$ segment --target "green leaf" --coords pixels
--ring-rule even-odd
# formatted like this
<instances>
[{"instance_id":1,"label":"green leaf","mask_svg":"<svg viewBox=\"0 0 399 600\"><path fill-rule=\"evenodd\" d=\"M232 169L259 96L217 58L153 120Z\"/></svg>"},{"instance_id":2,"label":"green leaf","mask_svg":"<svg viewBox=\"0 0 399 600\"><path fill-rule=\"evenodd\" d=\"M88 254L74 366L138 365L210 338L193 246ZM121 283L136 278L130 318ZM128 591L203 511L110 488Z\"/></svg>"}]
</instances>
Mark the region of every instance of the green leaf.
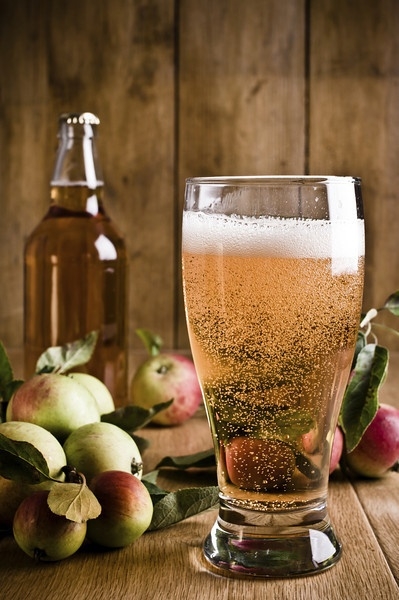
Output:
<instances>
[{"instance_id":1,"label":"green leaf","mask_svg":"<svg viewBox=\"0 0 399 600\"><path fill-rule=\"evenodd\" d=\"M171 492L164 490L158 486L157 486L156 482L158 471L154 471L150 473L143 476L141 480L149 492L154 506L161 500Z\"/></svg>"},{"instance_id":2,"label":"green leaf","mask_svg":"<svg viewBox=\"0 0 399 600\"><path fill-rule=\"evenodd\" d=\"M6 417L7 407L8 403L15 392L22 384L24 380L12 380L3 387L3 389L0 389L0 397L1 401L0 405L1 409L0 416L0 422L6 422Z\"/></svg>"},{"instance_id":3,"label":"green leaf","mask_svg":"<svg viewBox=\"0 0 399 600\"><path fill-rule=\"evenodd\" d=\"M384 304L384 308L390 311L393 315L398 316L399 316L399 291L396 291L388 297Z\"/></svg>"},{"instance_id":4,"label":"green leaf","mask_svg":"<svg viewBox=\"0 0 399 600\"><path fill-rule=\"evenodd\" d=\"M6 414L7 404L16 390L24 381L14 380L12 367L7 353L3 344L0 341L0 410L0 422L6 421Z\"/></svg>"},{"instance_id":5,"label":"green leaf","mask_svg":"<svg viewBox=\"0 0 399 600\"><path fill-rule=\"evenodd\" d=\"M216 466L215 454L213 448L201 452L183 456L166 456L159 462L156 468L166 467L170 467L182 470L193 468L211 468Z\"/></svg>"},{"instance_id":6,"label":"green leaf","mask_svg":"<svg viewBox=\"0 0 399 600\"><path fill-rule=\"evenodd\" d=\"M60 516L64 516L69 520L79 523L86 522L87 520L97 518L101 512L101 507L97 499L91 490L87 486L85 480L81 483L54 483L51 488L48 497L47 503L51 511Z\"/></svg>"},{"instance_id":7,"label":"green leaf","mask_svg":"<svg viewBox=\"0 0 399 600\"><path fill-rule=\"evenodd\" d=\"M133 431L142 428L150 422L157 413L169 407L172 403L174 399L168 400L170 401L160 403L149 409L146 409L135 405L131 405L119 408L112 412L101 416L101 420L118 426L126 431Z\"/></svg>"},{"instance_id":8,"label":"green leaf","mask_svg":"<svg viewBox=\"0 0 399 600\"><path fill-rule=\"evenodd\" d=\"M0 390L1 396L3 390L13 379L13 372L9 358L3 344L0 341Z\"/></svg>"},{"instance_id":9,"label":"green leaf","mask_svg":"<svg viewBox=\"0 0 399 600\"><path fill-rule=\"evenodd\" d=\"M373 344L368 344L359 352L352 377L346 389L340 413L339 422L344 432L347 452L351 452L360 441L365 431L373 419L377 411L379 403L379 390L385 379L388 366L389 354L386 348Z\"/></svg>"},{"instance_id":10,"label":"green leaf","mask_svg":"<svg viewBox=\"0 0 399 600\"><path fill-rule=\"evenodd\" d=\"M160 499L154 506L154 511L151 523L148 530L152 531L165 528L196 514L217 506L219 499L219 489L216 485L207 487L191 488L182 489L175 492L170 492Z\"/></svg>"},{"instance_id":11,"label":"green leaf","mask_svg":"<svg viewBox=\"0 0 399 600\"><path fill-rule=\"evenodd\" d=\"M92 331L83 338L61 346L56 346L48 348L38 359L35 370L36 374L53 372L64 373L72 369L85 364L90 360L94 351L98 337L98 331Z\"/></svg>"},{"instance_id":12,"label":"green leaf","mask_svg":"<svg viewBox=\"0 0 399 600\"><path fill-rule=\"evenodd\" d=\"M273 416L273 422L270 432L276 432L277 437L283 439L287 436L292 437L298 437L302 434L308 432L315 424L314 419L311 414L306 411L287 409L276 412Z\"/></svg>"},{"instance_id":13,"label":"green leaf","mask_svg":"<svg viewBox=\"0 0 399 600\"><path fill-rule=\"evenodd\" d=\"M137 435L133 433L129 433L135 442L138 448L141 455L143 454L146 449L150 446L150 441L147 439Z\"/></svg>"},{"instance_id":14,"label":"green leaf","mask_svg":"<svg viewBox=\"0 0 399 600\"><path fill-rule=\"evenodd\" d=\"M161 337L157 335L146 329L136 329L135 331L136 333L143 343L147 351L150 356L155 356L159 354L160 350L163 345L163 341Z\"/></svg>"},{"instance_id":15,"label":"green leaf","mask_svg":"<svg viewBox=\"0 0 399 600\"><path fill-rule=\"evenodd\" d=\"M35 484L52 479L49 474L49 467L44 457L38 449L28 442L12 440L0 433L0 475L6 478L29 484Z\"/></svg>"},{"instance_id":16,"label":"green leaf","mask_svg":"<svg viewBox=\"0 0 399 600\"><path fill-rule=\"evenodd\" d=\"M365 333L359 330L358 333L357 338L354 355L351 369L355 369L354 368L356 364L357 358L361 350L365 347L367 343L367 339Z\"/></svg>"},{"instance_id":17,"label":"green leaf","mask_svg":"<svg viewBox=\"0 0 399 600\"><path fill-rule=\"evenodd\" d=\"M156 485L156 483L159 472L158 470L153 470L143 475L142 480L144 483L147 482Z\"/></svg>"}]
</instances>

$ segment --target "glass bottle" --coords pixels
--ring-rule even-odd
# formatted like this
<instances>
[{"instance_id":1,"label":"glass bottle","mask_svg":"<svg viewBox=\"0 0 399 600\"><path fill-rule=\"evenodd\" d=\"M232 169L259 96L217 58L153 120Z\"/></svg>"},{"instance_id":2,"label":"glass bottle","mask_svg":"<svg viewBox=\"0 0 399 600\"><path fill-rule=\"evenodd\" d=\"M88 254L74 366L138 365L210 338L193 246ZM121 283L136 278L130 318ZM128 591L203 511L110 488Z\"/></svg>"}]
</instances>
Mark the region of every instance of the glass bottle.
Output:
<instances>
[{"instance_id":1,"label":"glass bottle","mask_svg":"<svg viewBox=\"0 0 399 600\"><path fill-rule=\"evenodd\" d=\"M105 211L103 203L103 182L96 149L96 130L100 119L88 112L62 114L59 121L59 143L51 185L51 202L47 213L28 238L25 245L24 262L24 324L25 378L33 375L38 356L50 346L58 346L79 339L95 329L100 333L93 357L82 370L94 375L105 383L113 396L116 407L127 403L127 329L126 325L127 297L127 256L124 240Z\"/></svg>"}]
</instances>

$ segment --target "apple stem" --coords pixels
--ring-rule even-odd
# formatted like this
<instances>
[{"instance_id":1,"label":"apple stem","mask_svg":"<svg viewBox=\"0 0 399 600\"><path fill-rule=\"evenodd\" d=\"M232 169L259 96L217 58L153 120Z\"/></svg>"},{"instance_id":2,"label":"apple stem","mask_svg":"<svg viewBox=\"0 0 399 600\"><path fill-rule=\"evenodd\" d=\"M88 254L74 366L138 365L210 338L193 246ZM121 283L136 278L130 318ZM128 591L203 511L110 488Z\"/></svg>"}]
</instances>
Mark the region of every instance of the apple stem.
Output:
<instances>
[{"instance_id":1,"label":"apple stem","mask_svg":"<svg viewBox=\"0 0 399 600\"><path fill-rule=\"evenodd\" d=\"M144 463L136 461L133 457L131 464L131 472L133 475L137 475L138 473L142 472L143 468L143 464Z\"/></svg>"},{"instance_id":2,"label":"apple stem","mask_svg":"<svg viewBox=\"0 0 399 600\"><path fill-rule=\"evenodd\" d=\"M84 484L86 480L83 474L78 472L76 468L68 465L67 465L62 468L62 470L65 474L65 479L66 483L71 483Z\"/></svg>"},{"instance_id":3,"label":"apple stem","mask_svg":"<svg viewBox=\"0 0 399 600\"><path fill-rule=\"evenodd\" d=\"M150 356L157 356L160 352L163 342L162 338L156 334L154 334L150 331L146 329L136 329L136 333L143 343L147 351Z\"/></svg>"},{"instance_id":4,"label":"apple stem","mask_svg":"<svg viewBox=\"0 0 399 600\"><path fill-rule=\"evenodd\" d=\"M34 548L33 553L34 560L37 562L41 562L46 556L46 552L42 549L38 548Z\"/></svg>"}]
</instances>

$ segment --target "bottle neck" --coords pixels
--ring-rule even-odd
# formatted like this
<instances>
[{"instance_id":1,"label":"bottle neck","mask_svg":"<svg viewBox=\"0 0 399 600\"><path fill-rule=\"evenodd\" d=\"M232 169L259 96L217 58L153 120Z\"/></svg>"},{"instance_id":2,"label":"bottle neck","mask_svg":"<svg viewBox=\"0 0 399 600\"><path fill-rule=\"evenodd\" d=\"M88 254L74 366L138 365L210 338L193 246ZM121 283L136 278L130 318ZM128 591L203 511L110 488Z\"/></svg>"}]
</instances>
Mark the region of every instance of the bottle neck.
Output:
<instances>
[{"instance_id":1,"label":"bottle neck","mask_svg":"<svg viewBox=\"0 0 399 600\"><path fill-rule=\"evenodd\" d=\"M82 121L77 118L71 118L71 115L65 115L60 118L59 142L51 184L51 207L59 207L68 211L89 213L93 215L103 213L102 198L103 181L96 148L96 125L91 122Z\"/></svg>"}]
</instances>

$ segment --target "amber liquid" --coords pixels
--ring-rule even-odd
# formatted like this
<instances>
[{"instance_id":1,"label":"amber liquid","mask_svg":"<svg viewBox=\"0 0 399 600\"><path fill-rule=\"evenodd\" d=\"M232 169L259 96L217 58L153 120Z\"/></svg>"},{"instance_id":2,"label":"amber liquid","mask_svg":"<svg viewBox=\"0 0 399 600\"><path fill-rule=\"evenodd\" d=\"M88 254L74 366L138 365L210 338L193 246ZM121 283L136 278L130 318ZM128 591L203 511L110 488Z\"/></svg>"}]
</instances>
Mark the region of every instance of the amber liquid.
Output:
<instances>
[{"instance_id":1,"label":"amber liquid","mask_svg":"<svg viewBox=\"0 0 399 600\"><path fill-rule=\"evenodd\" d=\"M86 371L104 381L112 394L116 405L127 404L126 312L126 251L124 241L104 211L101 201L101 189L91 190L84 186L77 185L52 189L52 203L47 214L28 239L25 247L24 330L25 360L25 378L34 374L37 360L42 352L51 346L58 346L81 338L95 330L100 333L93 357L87 365L79 370Z\"/></svg>"},{"instance_id":2,"label":"amber liquid","mask_svg":"<svg viewBox=\"0 0 399 600\"><path fill-rule=\"evenodd\" d=\"M337 271L330 257L315 258L269 255L267 250L250 252L208 251L204 243L204 250L192 252L189 243L183 245L184 292L191 347L203 392L218 462L218 476L221 492L231 501L258 509L273 507L276 511L318 501L326 496L331 445L338 413L351 365L361 309L363 270L363 257L356 258L354 269ZM252 456L235 455L234 473L230 473L227 455L232 443L238 438L241 449ZM265 452L274 452L272 457L263 456L258 440L265 441ZM219 248L223 247L223 234L218 238ZM241 445L242 438L250 438L250 443Z\"/></svg>"}]
</instances>

